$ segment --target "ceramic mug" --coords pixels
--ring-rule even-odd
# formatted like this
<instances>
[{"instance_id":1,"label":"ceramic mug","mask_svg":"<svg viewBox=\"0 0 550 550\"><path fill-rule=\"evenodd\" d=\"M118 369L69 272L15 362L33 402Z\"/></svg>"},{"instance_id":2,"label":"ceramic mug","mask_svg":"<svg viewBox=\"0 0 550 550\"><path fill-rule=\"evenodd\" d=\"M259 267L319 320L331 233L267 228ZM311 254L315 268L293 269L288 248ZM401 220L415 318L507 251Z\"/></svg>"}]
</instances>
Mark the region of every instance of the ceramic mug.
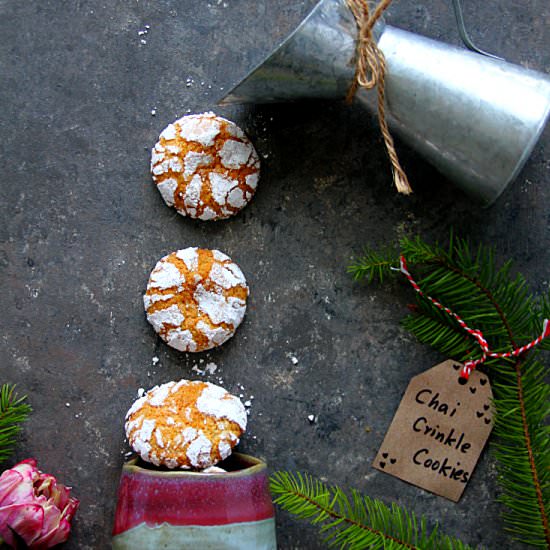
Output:
<instances>
[{"instance_id":1,"label":"ceramic mug","mask_svg":"<svg viewBox=\"0 0 550 550\"><path fill-rule=\"evenodd\" d=\"M176 471L158 468L134 458L124 464L119 486L112 545L113 550L155 550L159 549L228 550L276 550L275 521L269 486L266 464L259 459L239 453L233 453L221 466L229 472L209 474L180 470Z\"/></svg>"}]
</instances>

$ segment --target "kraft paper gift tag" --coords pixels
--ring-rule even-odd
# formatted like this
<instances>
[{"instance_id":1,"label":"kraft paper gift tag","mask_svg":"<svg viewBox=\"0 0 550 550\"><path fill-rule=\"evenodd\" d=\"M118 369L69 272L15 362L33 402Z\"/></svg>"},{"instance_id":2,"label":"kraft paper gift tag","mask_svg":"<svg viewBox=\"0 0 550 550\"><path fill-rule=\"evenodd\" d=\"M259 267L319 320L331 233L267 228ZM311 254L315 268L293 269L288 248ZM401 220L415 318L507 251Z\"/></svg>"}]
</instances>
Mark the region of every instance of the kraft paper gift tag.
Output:
<instances>
[{"instance_id":1,"label":"kraft paper gift tag","mask_svg":"<svg viewBox=\"0 0 550 550\"><path fill-rule=\"evenodd\" d=\"M493 426L492 390L486 375L474 370L467 381L458 377L463 364L448 360L414 377L409 384L373 464L376 469L390 474L410 483L456 502L460 499Z\"/></svg>"}]
</instances>

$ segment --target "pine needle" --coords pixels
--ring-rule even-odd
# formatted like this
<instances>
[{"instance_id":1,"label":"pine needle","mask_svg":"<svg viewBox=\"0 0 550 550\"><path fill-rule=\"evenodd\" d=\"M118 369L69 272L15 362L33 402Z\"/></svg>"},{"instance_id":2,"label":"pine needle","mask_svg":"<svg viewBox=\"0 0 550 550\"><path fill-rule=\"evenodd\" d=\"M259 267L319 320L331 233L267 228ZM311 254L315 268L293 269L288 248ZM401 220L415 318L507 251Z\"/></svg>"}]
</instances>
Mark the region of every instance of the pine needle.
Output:
<instances>
[{"instance_id":1,"label":"pine needle","mask_svg":"<svg viewBox=\"0 0 550 550\"><path fill-rule=\"evenodd\" d=\"M537 348L515 359L490 359L485 364L491 377L496 411L493 448L503 492L499 499L506 507L504 518L507 530L519 541L537 547L550 549L550 429L548 425L550 389L546 376L547 371L538 359L543 349L550 349L549 338ZM402 239L400 246L423 291L460 315L468 325L481 330L488 341L492 351L505 352L518 347L540 334L544 318L550 318L550 294L539 299L529 293L527 282L521 275L512 276L510 260L497 269L492 248L480 246L474 251L468 242L451 236L451 244L445 250L438 245L432 246L419 239ZM482 354L479 347L453 319L417 294L418 312L405 318L403 323L419 340L460 361L477 358ZM368 250L350 269L357 279L367 277L369 281L374 279L377 272L372 262L378 258L378 252Z\"/></svg>"},{"instance_id":2,"label":"pine needle","mask_svg":"<svg viewBox=\"0 0 550 550\"><path fill-rule=\"evenodd\" d=\"M307 474L293 473L281 471L271 476L270 487L276 503L283 509L298 517L318 527L325 543L330 547L353 550L367 549L416 550L471 550L471 547L454 538L440 534L437 527L429 533L423 516L418 521L414 514L394 504L390 508L380 501L361 494L353 489L349 497L338 486L328 486Z\"/></svg>"},{"instance_id":3,"label":"pine needle","mask_svg":"<svg viewBox=\"0 0 550 550\"><path fill-rule=\"evenodd\" d=\"M15 385L3 384L0 390L0 463L4 462L10 455L13 450L17 437L21 430L21 425L28 417L32 409L26 402L26 396L18 396L15 392Z\"/></svg>"}]
</instances>

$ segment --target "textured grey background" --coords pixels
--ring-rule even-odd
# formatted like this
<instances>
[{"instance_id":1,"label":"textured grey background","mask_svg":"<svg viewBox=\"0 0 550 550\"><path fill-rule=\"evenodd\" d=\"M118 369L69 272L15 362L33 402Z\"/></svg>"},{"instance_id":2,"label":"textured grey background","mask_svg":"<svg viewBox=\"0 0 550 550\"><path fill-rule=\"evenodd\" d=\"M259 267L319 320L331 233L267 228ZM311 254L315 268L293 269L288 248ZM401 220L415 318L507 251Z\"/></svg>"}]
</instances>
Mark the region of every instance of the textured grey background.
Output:
<instances>
[{"instance_id":1,"label":"textured grey background","mask_svg":"<svg viewBox=\"0 0 550 550\"><path fill-rule=\"evenodd\" d=\"M45 0L26 2L0 0L0 70L2 211L0 262L2 305L1 381L15 381L28 396L35 410L13 460L36 456L42 469L73 485L81 503L68 549L108 549L117 482L124 451L123 418L138 389L182 377L199 378L192 368L213 361L219 368L211 380L247 397L254 395L249 431L239 448L265 458L272 468L296 468L426 514L431 524L441 521L447 533L493 548L514 546L501 527L493 461L485 452L460 504L453 504L372 469L370 465L410 377L442 359L398 327L412 293L404 284L381 288L353 283L344 268L364 245L381 244L407 234L445 240L451 225L461 234L496 246L498 258L513 257L536 291L547 290L550 249L549 184L550 133L547 129L524 171L493 208L484 210L461 194L405 146L398 147L416 192L411 198L398 197L391 187L388 166L375 121L360 109L333 102L249 108L216 108L216 100L289 32L314 4L314 0L130 1ZM212 109L239 122L249 134L263 157L262 179L255 199L239 216L226 222L203 223L181 218L164 205L148 174L149 151L163 127L180 115ZM215 352L187 356L165 347L145 321L141 298L150 269L161 256L175 249L193 245L222 249L240 264L252 288L247 317L234 339ZM545 0L472 2L464 1L470 33L481 46L517 63L550 73L550 8ZM458 45L450 0L427 0L423 2L395 2L387 16L389 23ZM320 548L316 531L279 513L279 542L282 549ZM137 32L151 25L144 45ZM319 416L314 426L307 421L309 413Z\"/></svg>"}]
</instances>

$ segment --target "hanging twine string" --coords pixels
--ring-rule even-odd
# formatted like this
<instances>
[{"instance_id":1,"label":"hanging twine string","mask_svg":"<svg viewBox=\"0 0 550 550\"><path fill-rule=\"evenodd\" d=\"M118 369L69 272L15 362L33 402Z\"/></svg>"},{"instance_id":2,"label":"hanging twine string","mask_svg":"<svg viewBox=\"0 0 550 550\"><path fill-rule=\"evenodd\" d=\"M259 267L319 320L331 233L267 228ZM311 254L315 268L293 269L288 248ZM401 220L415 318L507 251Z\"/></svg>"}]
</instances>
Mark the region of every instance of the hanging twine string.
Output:
<instances>
[{"instance_id":1,"label":"hanging twine string","mask_svg":"<svg viewBox=\"0 0 550 550\"><path fill-rule=\"evenodd\" d=\"M388 127L385 110L385 86L386 64L383 52L379 49L372 32L374 26L391 3L392 0L382 0L377 6L371 16L367 0L347 0L348 5L356 20L358 28L358 36L356 50L356 68L354 80L348 92L346 100L350 104L359 86L369 90L377 86L378 119L381 131L391 163L394 183L399 193L406 194L413 193L406 174L400 164L393 140Z\"/></svg>"},{"instance_id":2,"label":"hanging twine string","mask_svg":"<svg viewBox=\"0 0 550 550\"><path fill-rule=\"evenodd\" d=\"M544 320L542 334L526 345L504 353L491 352L488 344L480 330L470 328L460 316L430 296L423 293L419 286L408 271L405 256L400 256L400 271L404 274L417 293L433 303L438 308L454 318L465 331L476 339L482 351L482 356L480 359L467 361L461 370L460 376L467 380L472 371L476 366L485 362L489 358L493 358L516 357L536 346L544 339L550 336L550 323L548 319Z\"/></svg>"}]
</instances>

